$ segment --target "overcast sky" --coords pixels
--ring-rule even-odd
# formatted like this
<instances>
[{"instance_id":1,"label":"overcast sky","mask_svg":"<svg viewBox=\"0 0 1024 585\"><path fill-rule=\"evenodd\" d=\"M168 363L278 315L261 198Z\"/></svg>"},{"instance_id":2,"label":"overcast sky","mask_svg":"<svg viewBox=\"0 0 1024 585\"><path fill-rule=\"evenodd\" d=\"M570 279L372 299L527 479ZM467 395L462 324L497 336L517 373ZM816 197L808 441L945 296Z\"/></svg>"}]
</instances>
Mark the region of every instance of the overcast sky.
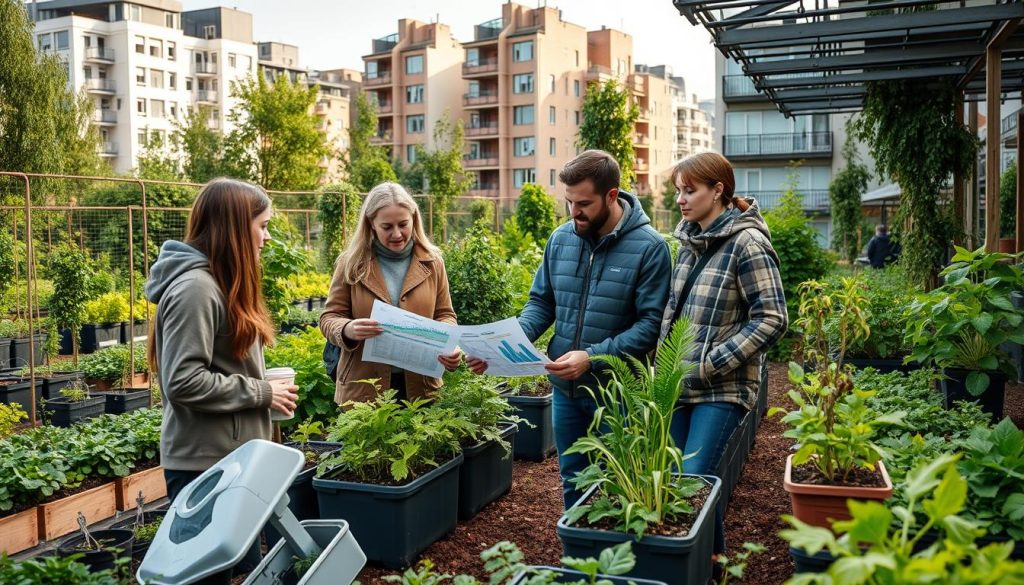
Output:
<instances>
[{"instance_id":1,"label":"overcast sky","mask_svg":"<svg viewBox=\"0 0 1024 585\"><path fill-rule=\"evenodd\" d=\"M449 26L457 40L467 43L473 39L473 26L501 16L502 0L182 0L183 9L188 10L218 6L232 7L254 14L254 40L282 42L299 46L301 65L315 69L348 68L363 70L361 56L371 52L371 40L397 32L398 18L410 18L426 22L439 20ZM670 0L548 0L546 5L562 9L562 19L595 31L603 25L623 31L633 36L634 62L651 65L668 64L675 74L685 78L688 93L696 93L700 99L710 99L715 95L714 64L714 48L705 29L693 26L677 12ZM530 7L538 6L537 0L519 2Z\"/></svg>"}]
</instances>

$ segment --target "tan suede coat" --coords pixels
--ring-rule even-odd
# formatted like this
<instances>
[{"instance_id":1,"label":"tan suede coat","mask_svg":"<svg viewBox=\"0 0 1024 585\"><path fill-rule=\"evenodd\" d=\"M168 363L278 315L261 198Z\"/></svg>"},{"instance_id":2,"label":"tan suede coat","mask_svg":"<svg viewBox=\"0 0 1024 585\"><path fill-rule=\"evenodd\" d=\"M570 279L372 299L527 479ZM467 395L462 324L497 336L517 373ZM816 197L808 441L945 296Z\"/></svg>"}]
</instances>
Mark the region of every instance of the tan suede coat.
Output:
<instances>
[{"instance_id":1,"label":"tan suede coat","mask_svg":"<svg viewBox=\"0 0 1024 585\"><path fill-rule=\"evenodd\" d=\"M366 280L350 286L345 282L341 270L336 268L325 308L320 317L320 328L326 338L343 350L338 367L335 400L339 405L349 401L367 402L377 397L373 386L359 380L378 379L382 388L389 387L391 365L362 361L363 341L353 342L343 338L342 330L349 321L358 318L369 318L375 298L390 304L390 296L379 264L374 256ZM452 306L447 276L443 260L416 244L413 251L413 256L402 287L399 308L445 323L456 324L456 316ZM405 376L408 399L424 396L440 387L441 380L406 371Z\"/></svg>"}]
</instances>

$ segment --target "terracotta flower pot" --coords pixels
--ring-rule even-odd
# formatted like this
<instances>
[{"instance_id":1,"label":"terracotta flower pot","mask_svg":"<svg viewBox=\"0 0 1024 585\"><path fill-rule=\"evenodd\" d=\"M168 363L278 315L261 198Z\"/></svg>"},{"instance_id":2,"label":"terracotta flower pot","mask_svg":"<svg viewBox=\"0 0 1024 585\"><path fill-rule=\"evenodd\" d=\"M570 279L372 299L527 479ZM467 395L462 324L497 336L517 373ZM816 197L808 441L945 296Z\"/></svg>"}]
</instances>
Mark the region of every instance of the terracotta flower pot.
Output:
<instances>
[{"instance_id":1,"label":"terracotta flower pot","mask_svg":"<svg viewBox=\"0 0 1024 585\"><path fill-rule=\"evenodd\" d=\"M846 520L851 518L847 506L848 499L885 501L892 494L893 486L884 464L879 460L878 468L885 483L885 487L870 487L823 485L794 483L792 479L792 454L787 459L784 480L784 488L790 495L793 516L807 524L831 529L831 522L837 520Z\"/></svg>"}]
</instances>

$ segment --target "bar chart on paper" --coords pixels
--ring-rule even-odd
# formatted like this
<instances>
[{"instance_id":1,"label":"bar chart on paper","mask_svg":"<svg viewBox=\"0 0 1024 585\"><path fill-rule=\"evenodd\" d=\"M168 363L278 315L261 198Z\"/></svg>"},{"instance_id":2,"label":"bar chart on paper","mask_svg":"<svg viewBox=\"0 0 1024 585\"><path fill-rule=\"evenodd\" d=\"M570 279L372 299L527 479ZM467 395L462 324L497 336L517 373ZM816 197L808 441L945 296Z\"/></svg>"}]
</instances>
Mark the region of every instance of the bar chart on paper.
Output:
<instances>
[{"instance_id":1,"label":"bar chart on paper","mask_svg":"<svg viewBox=\"0 0 1024 585\"><path fill-rule=\"evenodd\" d=\"M533 353L523 344L518 344L518 350L512 347L507 340L501 340L498 347L500 352L510 361L514 363L530 363L542 361L542 358Z\"/></svg>"},{"instance_id":2,"label":"bar chart on paper","mask_svg":"<svg viewBox=\"0 0 1024 585\"><path fill-rule=\"evenodd\" d=\"M546 374L545 364L551 363L549 359L536 349L526 336L518 322L514 317L494 323L475 326L459 326L459 344L466 354L486 361L488 365L487 374L502 376L521 376Z\"/></svg>"}]
</instances>

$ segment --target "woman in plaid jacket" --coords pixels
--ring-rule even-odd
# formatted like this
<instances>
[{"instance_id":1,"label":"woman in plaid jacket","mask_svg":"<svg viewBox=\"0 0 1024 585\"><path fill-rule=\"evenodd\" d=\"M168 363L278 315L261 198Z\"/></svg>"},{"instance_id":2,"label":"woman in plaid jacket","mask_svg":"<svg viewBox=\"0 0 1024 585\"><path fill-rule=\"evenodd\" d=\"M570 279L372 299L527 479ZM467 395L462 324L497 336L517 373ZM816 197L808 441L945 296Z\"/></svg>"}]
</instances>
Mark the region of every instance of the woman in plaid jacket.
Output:
<instances>
[{"instance_id":1,"label":"woman in plaid jacket","mask_svg":"<svg viewBox=\"0 0 1024 585\"><path fill-rule=\"evenodd\" d=\"M694 329L696 341L688 359L695 365L688 375L672 425L672 438L685 454L696 453L683 464L687 473L718 475L718 468L726 443L747 412L755 407L763 355L787 330L788 316L779 270L779 258L771 244L769 230L754 199L734 197L735 181L731 164L719 153L707 152L689 156L675 166L671 176L678 190L677 202L683 215L674 235L682 243L672 278L671 291L662 322L661 336L664 340L676 319L685 315ZM725 551L724 525L721 514L716 513L715 554ZM702 271L693 269L709 253Z\"/></svg>"}]
</instances>

